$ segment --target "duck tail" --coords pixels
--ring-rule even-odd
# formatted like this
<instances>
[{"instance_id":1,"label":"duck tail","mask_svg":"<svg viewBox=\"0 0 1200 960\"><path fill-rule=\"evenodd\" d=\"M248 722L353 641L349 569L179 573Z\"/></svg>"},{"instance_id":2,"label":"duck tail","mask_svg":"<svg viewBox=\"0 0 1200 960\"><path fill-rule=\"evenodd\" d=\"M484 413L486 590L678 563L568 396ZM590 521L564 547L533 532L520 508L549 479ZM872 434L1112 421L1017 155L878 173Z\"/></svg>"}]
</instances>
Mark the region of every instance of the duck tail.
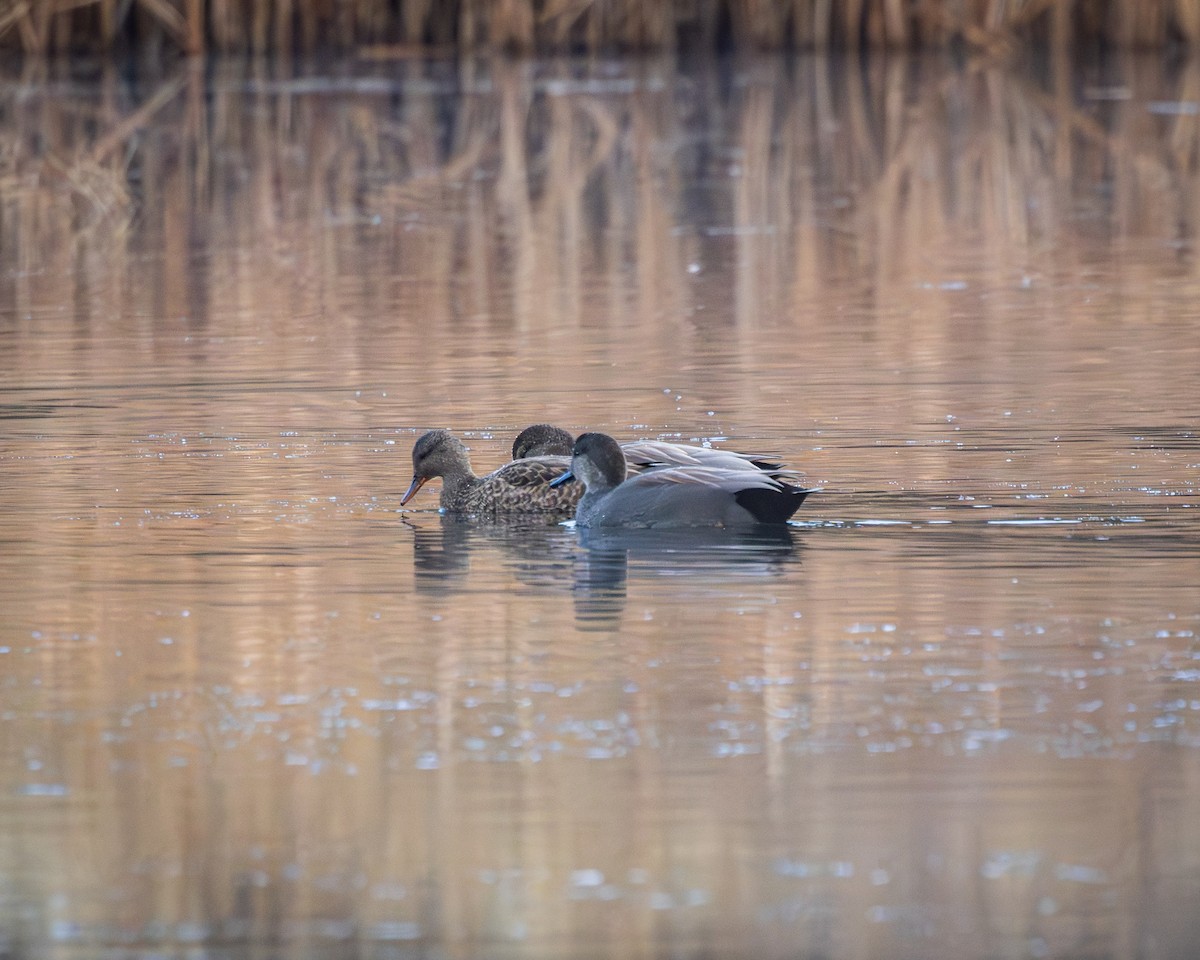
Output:
<instances>
[{"instance_id":1,"label":"duck tail","mask_svg":"<svg viewBox=\"0 0 1200 960\"><path fill-rule=\"evenodd\" d=\"M784 523L791 518L812 490L781 483L778 489L753 487L738 491L735 495L736 502L749 512L760 523Z\"/></svg>"}]
</instances>

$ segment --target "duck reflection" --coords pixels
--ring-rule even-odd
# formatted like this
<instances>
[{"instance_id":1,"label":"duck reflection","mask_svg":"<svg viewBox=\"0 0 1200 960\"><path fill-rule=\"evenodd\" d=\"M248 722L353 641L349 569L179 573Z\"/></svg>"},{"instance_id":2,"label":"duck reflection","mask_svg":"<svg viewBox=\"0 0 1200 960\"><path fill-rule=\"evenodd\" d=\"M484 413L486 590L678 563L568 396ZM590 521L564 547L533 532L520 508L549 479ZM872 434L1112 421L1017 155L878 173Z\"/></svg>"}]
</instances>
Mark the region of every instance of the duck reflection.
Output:
<instances>
[{"instance_id":1,"label":"duck reflection","mask_svg":"<svg viewBox=\"0 0 1200 960\"><path fill-rule=\"evenodd\" d=\"M525 516L483 521L467 516L443 514L426 523L407 518L402 521L413 531L413 562L417 589L427 593L443 594L464 590L472 567L472 555L482 549L500 555L503 563L524 584L541 586L558 584L569 578L574 552L574 546L567 530L555 520L540 516Z\"/></svg>"},{"instance_id":2,"label":"duck reflection","mask_svg":"<svg viewBox=\"0 0 1200 960\"><path fill-rule=\"evenodd\" d=\"M693 528L673 530L605 528L580 528L577 532L581 553L576 562L574 584L578 626L593 629L614 623L624 609L628 580L662 577L691 578L701 586L706 580L725 590L731 579L781 575L786 565L799 561L797 531L786 524L736 529Z\"/></svg>"},{"instance_id":3,"label":"duck reflection","mask_svg":"<svg viewBox=\"0 0 1200 960\"><path fill-rule=\"evenodd\" d=\"M430 523L404 519L413 534L413 558L416 589L429 594L442 595L469 591L473 567L482 570L481 559L497 563L521 584L553 592L570 593L574 600L577 625L583 629L604 629L616 625L625 608L629 580L687 579L697 588L726 590L731 580L780 576L788 565L799 561L799 532L793 527L780 525L735 529L575 529L537 517L485 522L443 514Z\"/></svg>"}]
</instances>

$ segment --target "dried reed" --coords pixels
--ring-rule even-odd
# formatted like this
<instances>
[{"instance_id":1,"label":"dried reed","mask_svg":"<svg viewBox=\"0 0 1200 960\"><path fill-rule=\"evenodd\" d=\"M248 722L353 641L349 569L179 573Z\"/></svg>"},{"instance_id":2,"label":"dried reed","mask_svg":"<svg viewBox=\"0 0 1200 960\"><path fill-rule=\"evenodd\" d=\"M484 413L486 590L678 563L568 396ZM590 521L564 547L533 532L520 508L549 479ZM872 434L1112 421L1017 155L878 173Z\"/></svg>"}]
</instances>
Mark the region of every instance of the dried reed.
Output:
<instances>
[{"instance_id":1,"label":"dried reed","mask_svg":"<svg viewBox=\"0 0 1200 960\"><path fill-rule=\"evenodd\" d=\"M480 0L347 0L335 3L319 0L0 0L0 48L17 48L34 55L119 48L156 49L168 43L184 51L302 53L370 49L404 53L423 46L452 47L460 51L495 50L548 53L570 51L703 49L937 47L955 43L996 51L1034 42L1060 47L1072 41L1100 41L1119 46L1160 46L1170 43L1200 44L1200 0L836 0Z\"/></svg>"}]
</instances>

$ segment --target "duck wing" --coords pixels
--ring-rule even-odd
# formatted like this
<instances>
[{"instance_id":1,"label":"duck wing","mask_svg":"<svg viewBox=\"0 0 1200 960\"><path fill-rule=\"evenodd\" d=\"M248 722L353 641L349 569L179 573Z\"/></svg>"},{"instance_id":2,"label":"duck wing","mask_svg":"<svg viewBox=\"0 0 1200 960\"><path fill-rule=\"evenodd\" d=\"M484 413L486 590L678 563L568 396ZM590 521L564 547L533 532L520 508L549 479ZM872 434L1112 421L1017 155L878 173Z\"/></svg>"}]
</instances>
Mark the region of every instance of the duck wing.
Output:
<instances>
[{"instance_id":1,"label":"duck wing","mask_svg":"<svg viewBox=\"0 0 1200 960\"><path fill-rule=\"evenodd\" d=\"M786 470L780 462L757 455L715 448L650 440L628 442L621 446L631 469L637 471L659 468L665 466L708 466L734 470L756 470L775 475L794 475L794 471Z\"/></svg>"},{"instance_id":2,"label":"duck wing","mask_svg":"<svg viewBox=\"0 0 1200 960\"><path fill-rule=\"evenodd\" d=\"M730 494L746 489L780 490L786 484L767 473L754 469L701 465L697 466L668 466L648 470L626 480L624 485L639 490L650 490L667 487L693 487L720 491Z\"/></svg>"},{"instance_id":3,"label":"duck wing","mask_svg":"<svg viewBox=\"0 0 1200 960\"><path fill-rule=\"evenodd\" d=\"M483 478L485 482L500 483L522 488L530 488L548 484L571 469L571 458L563 456L539 456L510 461Z\"/></svg>"}]
</instances>

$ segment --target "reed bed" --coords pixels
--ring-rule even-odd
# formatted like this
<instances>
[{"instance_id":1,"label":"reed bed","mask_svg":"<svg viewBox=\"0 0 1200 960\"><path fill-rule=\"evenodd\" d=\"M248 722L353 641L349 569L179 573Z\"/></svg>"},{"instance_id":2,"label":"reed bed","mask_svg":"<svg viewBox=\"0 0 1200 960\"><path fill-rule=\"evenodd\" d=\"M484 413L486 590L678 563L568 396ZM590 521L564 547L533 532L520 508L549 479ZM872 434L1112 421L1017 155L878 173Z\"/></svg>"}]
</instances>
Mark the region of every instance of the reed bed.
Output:
<instances>
[{"instance_id":1,"label":"reed bed","mask_svg":"<svg viewBox=\"0 0 1200 960\"><path fill-rule=\"evenodd\" d=\"M1157 47L1178 43L1200 45L1200 0L771 0L343 0L0 0L0 48L20 49L30 54L93 52L114 49L275 53L281 55L351 50L368 56L395 57L431 49L464 52L501 50L540 53L644 50L938 48L956 45L1000 51L1034 43L1062 47L1082 41L1123 47Z\"/></svg>"}]
</instances>

